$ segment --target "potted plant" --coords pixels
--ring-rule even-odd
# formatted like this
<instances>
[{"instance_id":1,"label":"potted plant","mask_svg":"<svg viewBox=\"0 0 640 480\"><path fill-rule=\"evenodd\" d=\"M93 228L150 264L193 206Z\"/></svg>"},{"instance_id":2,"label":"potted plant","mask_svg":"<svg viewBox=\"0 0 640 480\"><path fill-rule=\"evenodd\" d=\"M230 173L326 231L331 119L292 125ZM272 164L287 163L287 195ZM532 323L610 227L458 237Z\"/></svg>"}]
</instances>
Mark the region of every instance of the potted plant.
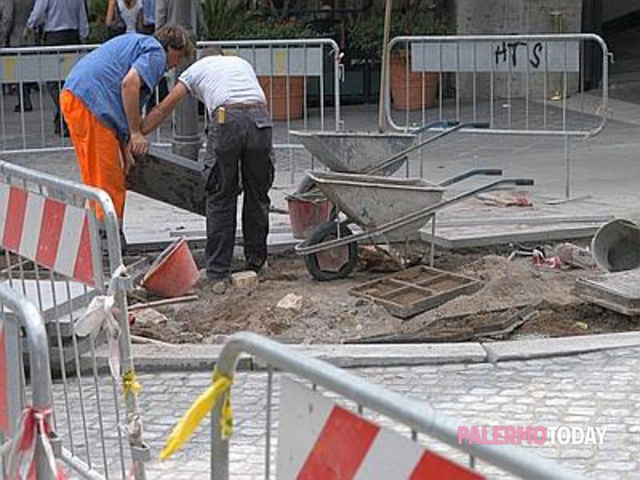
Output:
<instances>
[{"instance_id":1,"label":"potted plant","mask_svg":"<svg viewBox=\"0 0 640 480\"><path fill-rule=\"evenodd\" d=\"M435 103L438 77L436 73L411 72L409 65L408 50L402 49L394 49L390 59L390 86L392 103L396 109L409 110L432 107ZM410 36L439 35L451 33L454 29L452 24L446 15L439 14L435 10L406 8L398 11L393 11L390 32L390 37L403 36ZM353 53L381 63L384 25L384 15L376 14L360 19L353 23L348 30L348 47Z\"/></svg>"}]
</instances>

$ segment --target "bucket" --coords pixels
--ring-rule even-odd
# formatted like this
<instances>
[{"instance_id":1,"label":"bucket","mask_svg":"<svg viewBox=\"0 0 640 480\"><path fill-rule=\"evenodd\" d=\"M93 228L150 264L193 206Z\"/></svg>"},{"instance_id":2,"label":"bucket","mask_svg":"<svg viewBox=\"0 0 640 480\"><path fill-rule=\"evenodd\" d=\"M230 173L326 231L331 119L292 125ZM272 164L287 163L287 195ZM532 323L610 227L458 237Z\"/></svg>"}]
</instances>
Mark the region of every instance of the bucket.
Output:
<instances>
[{"instance_id":1,"label":"bucket","mask_svg":"<svg viewBox=\"0 0 640 480\"><path fill-rule=\"evenodd\" d=\"M592 239L591 250L594 258L599 267L608 272L616 272L637 269L640 265L640 227L636 224L628 220L620 219L616 219L602 226L596 233Z\"/></svg>"},{"instance_id":2,"label":"bucket","mask_svg":"<svg viewBox=\"0 0 640 480\"><path fill-rule=\"evenodd\" d=\"M173 242L168 248L163 251L153 263L145 275L141 283L144 288L153 293L165 297L175 297L184 295L192 288L199 278L199 272L184 236Z\"/></svg>"},{"instance_id":3,"label":"bucket","mask_svg":"<svg viewBox=\"0 0 640 480\"><path fill-rule=\"evenodd\" d=\"M332 207L332 203L322 195L317 193L309 194L290 195L286 197L293 235L297 239L306 239L308 233L323 223L327 222L330 218Z\"/></svg>"}]
</instances>

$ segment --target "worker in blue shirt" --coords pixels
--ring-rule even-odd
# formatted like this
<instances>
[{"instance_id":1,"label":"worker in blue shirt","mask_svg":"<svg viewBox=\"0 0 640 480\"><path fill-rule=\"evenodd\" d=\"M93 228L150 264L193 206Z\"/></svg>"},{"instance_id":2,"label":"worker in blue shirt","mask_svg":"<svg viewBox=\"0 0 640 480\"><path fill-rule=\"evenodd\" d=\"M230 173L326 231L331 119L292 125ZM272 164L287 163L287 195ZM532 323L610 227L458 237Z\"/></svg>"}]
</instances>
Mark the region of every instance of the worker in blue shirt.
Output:
<instances>
[{"instance_id":1,"label":"worker in blue shirt","mask_svg":"<svg viewBox=\"0 0 640 480\"><path fill-rule=\"evenodd\" d=\"M141 130L141 108L166 71L176 67L181 58L190 58L195 48L185 28L177 26L165 26L152 36L134 33L121 35L107 42L81 59L73 68L66 80L60 101L63 114L68 125L72 142L75 148L81 175L84 183L105 190L113 201L118 219L122 222L124 214L126 187L126 173L134 161L132 156L146 153L147 141ZM97 211L98 218L102 218L103 212Z\"/></svg>"}]
</instances>

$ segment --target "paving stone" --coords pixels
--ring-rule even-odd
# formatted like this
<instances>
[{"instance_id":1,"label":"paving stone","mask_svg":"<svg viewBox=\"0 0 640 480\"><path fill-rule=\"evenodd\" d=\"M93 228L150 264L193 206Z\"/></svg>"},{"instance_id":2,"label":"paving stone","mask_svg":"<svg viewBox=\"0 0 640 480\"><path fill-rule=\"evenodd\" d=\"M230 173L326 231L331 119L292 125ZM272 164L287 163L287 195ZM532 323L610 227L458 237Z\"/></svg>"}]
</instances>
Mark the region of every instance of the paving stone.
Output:
<instances>
[{"instance_id":1,"label":"paving stone","mask_svg":"<svg viewBox=\"0 0 640 480\"><path fill-rule=\"evenodd\" d=\"M542 448L526 447L533 453L549 458L556 458L561 464L589 474L590 478L633 478L639 467L640 453L640 390L639 348L627 348L617 351L596 352L575 357L506 362L496 365L458 364L453 367L441 365L359 369L350 371L371 381L398 391L404 391L424 405L431 405L465 425L492 425L599 426L608 428L603 445L546 445ZM231 397L237 427L231 442L232 478L262 478L264 469L266 402L265 395L266 375L262 372L243 372L236 375ZM211 373L145 374L141 376L145 389L140 401L148 441L155 459L173 424L210 382ZM208 421L168 465L187 467L191 462L209 458L210 427ZM182 478L187 470L170 471L165 468L149 478ZM279 408L275 408L273 414L272 454L275 454ZM274 405L279 403L279 374L274 377ZM83 452L82 430L74 433L77 451ZM406 429L387 419L384 424L405 433ZM86 414L90 425L98 413L88 408ZM71 401L77 406L77 391L70 387ZM205 474L190 470L198 478L208 478L208 468ZM55 384L54 395L61 400L59 384ZM453 450L431 439L450 455ZM92 457L100 458L99 450L92 450ZM109 455L117 456L116 448L108 450ZM502 472L495 478L512 478ZM494 472L483 464L483 472ZM149 469L156 473L156 461ZM380 418L367 410L371 418ZM109 425L115 425L115 419L111 418Z\"/></svg>"}]
</instances>

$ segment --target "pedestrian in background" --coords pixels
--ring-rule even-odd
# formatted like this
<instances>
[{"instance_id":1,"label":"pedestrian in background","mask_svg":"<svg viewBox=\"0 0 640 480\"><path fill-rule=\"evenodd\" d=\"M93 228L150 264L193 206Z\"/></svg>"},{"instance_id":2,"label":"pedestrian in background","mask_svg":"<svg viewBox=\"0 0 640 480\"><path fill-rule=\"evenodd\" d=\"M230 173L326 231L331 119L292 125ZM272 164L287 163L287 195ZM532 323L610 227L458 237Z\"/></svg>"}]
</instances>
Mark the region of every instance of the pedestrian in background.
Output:
<instances>
[{"instance_id":1,"label":"pedestrian in background","mask_svg":"<svg viewBox=\"0 0 640 480\"><path fill-rule=\"evenodd\" d=\"M176 85L165 99L142 121L142 133L147 134L159 126L189 93L204 103L211 119L207 134L207 147L203 171L206 194L206 226L207 236L205 254L207 279L213 282L213 292L225 293L230 275L230 269L235 240L238 195L243 192L242 226L244 242L245 268L258 272L265 264L267 257L267 238L269 227L270 190L274 177L272 137L272 123L266 105L266 99L252 66L245 60L237 56L223 56L220 50L211 48L204 51L205 57L193 64L181 74Z\"/></svg>"},{"instance_id":2,"label":"pedestrian in background","mask_svg":"<svg viewBox=\"0 0 640 480\"><path fill-rule=\"evenodd\" d=\"M0 5L1 12L0 31L1 42L3 47L21 47L32 46L35 40L35 36L26 31L27 21L33 5L33 1L15 0L4 0ZM21 97L18 91L19 98L17 104L14 108L14 112L29 112L33 110L30 94L31 88L38 88L33 82L22 82Z\"/></svg>"},{"instance_id":3,"label":"pedestrian in background","mask_svg":"<svg viewBox=\"0 0 640 480\"><path fill-rule=\"evenodd\" d=\"M143 10L142 27L140 32L148 35L152 35L156 29L155 20L155 0L142 0L142 12Z\"/></svg>"},{"instance_id":4,"label":"pedestrian in background","mask_svg":"<svg viewBox=\"0 0 640 480\"><path fill-rule=\"evenodd\" d=\"M155 0L155 20L156 28L160 28L166 24L176 24L176 2L181 0ZM202 4L199 0L197 0L190 3L192 8L190 14L191 18L190 25L196 25L196 30L195 34L196 38L201 39L206 38L206 25L204 21L204 14Z\"/></svg>"},{"instance_id":5,"label":"pedestrian in background","mask_svg":"<svg viewBox=\"0 0 640 480\"><path fill-rule=\"evenodd\" d=\"M109 0L105 22L110 34L112 38L118 35L126 33L134 33L139 32L142 28L143 13L141 0Z\"/></svg>"},{"instance_id":6,"label":"pedestrian in background","mask_svg":"<svg viewBox=\"0 0 640 480\"><path fill-rule=\"evenodd\" d=\"M141 107L166 71L176 67L181 57L189 58L195 48L184 28L177 26L167 26L155 33L153 37L140 34L122 35L108 41L84 57L74 66L65 82L65 88L61 95L62 112L69 127L83 183L103 189L111 196L121 227L124 216L127 172L134 162L132 155L146 154L147 141L141 131ZM103 212L97 211L98 218L102 218Z\"/></svg>"},{"instance_id":7,"label":"pedestrian in background","mask_svg":"<svg viewBox=\"0 0 640 480\"><path fill-rule=\"evenodd\" d=\"M76 45L80 44L88 38L89 32L89 26L86 6L84 0L36 0L27 22L28 33L33 35L38 27L44 26L44 42L46 46ZM68 136L68 130L60 113L60 101L59 101L62 79L56 82L47 82L47 86L55 107L54 122L54 134Z\"/></svg>"}]
</instances>

